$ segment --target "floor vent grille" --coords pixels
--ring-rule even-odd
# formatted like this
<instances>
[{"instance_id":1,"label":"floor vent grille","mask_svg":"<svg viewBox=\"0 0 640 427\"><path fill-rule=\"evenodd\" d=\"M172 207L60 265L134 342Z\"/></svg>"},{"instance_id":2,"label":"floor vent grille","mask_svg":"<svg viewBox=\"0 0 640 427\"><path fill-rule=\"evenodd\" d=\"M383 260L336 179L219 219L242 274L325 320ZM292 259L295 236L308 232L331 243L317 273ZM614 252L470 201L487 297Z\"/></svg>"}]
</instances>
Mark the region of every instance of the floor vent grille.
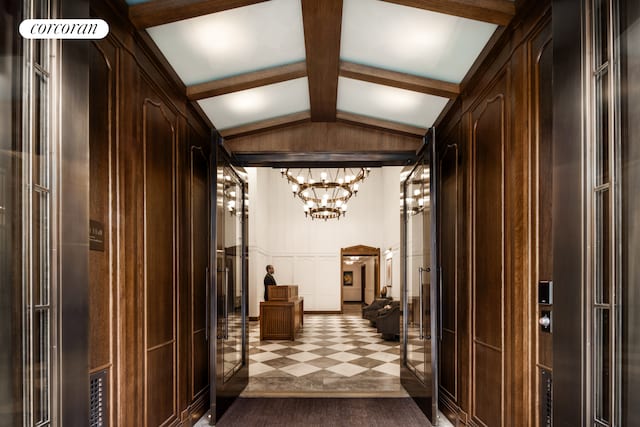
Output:
<instances>
[{"instance_id":1,"label":"floor vent grille","mask_svg":"<svg viewBox=\"0 0 640 427\"><path fill-rule=\"evenodd\" d=\"M553 400L552 391L552 375L550 371L543 369L541 370L540 387L540 427L552 427L552 404Z\"/></svg>"},{"instance_id":2,"label":"floor vent grille","mask_svg":"<svg viewBox=\"0 0 640 427\"><path fill-rule=\"evenodd\" d=\"M89 426L92 427L104 427L108 426L108 370L103 370L90 375L90 403Z\"/></svg>"}]
</instances>

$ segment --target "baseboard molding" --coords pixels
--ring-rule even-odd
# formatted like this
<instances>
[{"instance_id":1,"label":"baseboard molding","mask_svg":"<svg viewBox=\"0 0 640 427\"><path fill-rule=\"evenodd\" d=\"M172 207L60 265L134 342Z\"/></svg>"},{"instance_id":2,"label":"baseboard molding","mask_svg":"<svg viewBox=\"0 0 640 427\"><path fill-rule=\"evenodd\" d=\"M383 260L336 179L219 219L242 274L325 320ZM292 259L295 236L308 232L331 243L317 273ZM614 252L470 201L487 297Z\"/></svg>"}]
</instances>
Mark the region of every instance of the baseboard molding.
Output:
<instances>
[{"instance_id":1,"label":"baseboard molding","mask_svg":"<svg viewBox=\"0 0 640 427\"><path fill-rule=\"evenodd\" d=\"M194 424L208 411L209 396L208 389L204 389L192 403L188 408L189 414L189 419L187 420L187 424L182 424L185 425L190 426Z\"/></svg>"},{"instance_id":2,"label":"baseboard molding","mask_svg":"<svg viewBox=\"0 0 640 427\"><path fill-rule=\"evenodd\" d=\"M304 314L342 314L342 310L337 310L335 311L304 311ZM250 316L248 321L258 321L260 320L259 316L256 317Z\"/></svg>"},{"instance_id":3,"label":"baseboard molding","mask_svg":"<svg viewBox=\"0 0 640 427\"><path fill-rule=\"evenodd\" d=\"M456 426L463 425L468 425L468 416L450 397L447 393L440 390L439 397L439 407L442 413L450 420L452 424Z\"/></svg>"},{"instance_id":4,"label":"baseboard molding","mask_svg":"<svg viewBox=\"0 0 640 427\"><path fill-rule=\"evenodd\" d=\"M304 314L342 314L342 311L340 310L336 310L338 311L304 311Z\"/></svg>"}]
</instances>

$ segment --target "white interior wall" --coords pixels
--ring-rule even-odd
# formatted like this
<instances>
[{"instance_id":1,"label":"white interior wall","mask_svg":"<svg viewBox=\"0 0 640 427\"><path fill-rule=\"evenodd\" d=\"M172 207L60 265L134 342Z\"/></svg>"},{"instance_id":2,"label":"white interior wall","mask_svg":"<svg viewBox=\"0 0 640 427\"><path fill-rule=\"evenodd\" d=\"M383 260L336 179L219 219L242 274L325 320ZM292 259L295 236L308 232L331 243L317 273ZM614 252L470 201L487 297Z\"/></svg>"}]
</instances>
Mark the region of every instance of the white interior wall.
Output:
<instances>
[{"instance_id":1,"label":"white interior wall","mask_svg":"<svg viewBox=\"0 0 640 427\"><path fill-rule=\"evenodd\" d=\"M366 263L366 278L365 299L365 303L370 304L376 298L375 291L375 257L367 257Z\"/></svg>"},{"instance_id":2,"label":"white interior wall","mask_svg":"<svg viewBox=\"0 0 640 427\"><path fill-rule=\"evenodd\" d=\"M263 281L265 264L272 263L275 268L275 277L278 284L295 284L299 286L299 294L305 298L305 311L337 311L341 309L340 293L342 282L340 271L340 249L344 247L364 245L381 248L381 253L390 246L399 250L399 175L401 167L386 168L374 168L370 175L360 187L358 194L349 201L347 216L338 220L312 220L304 216L302 202L293 196L288 184L277 169L265 168L249 168L249 315L256 318L259 314L259 302L263 300ZM384 270L383 254L381 261L380 277L383 286ZM399 276L399 264L394 263L394 271L397 267ZM372 275L374 268L368 268Z\"/></svg>"},{"instance_id":3,"label":"white interior wall","mask_svg":"<svg viewBox=\"0 0 640 427\"><path fill-rule=\"evenodd\" d=\"M400 298L400 223L401 219L400 214L400 173L404 167L386 167L382 169L384 186L384 194L389 195L388 202L383 207L383 219L384 225L383 229L384 233L383 244L381 248L381 263L380 270L381 286L385 286L386 268L385 259L390 256L392 259L392 286L390 295L395 299Z\"/></svg>"}]
</instances>

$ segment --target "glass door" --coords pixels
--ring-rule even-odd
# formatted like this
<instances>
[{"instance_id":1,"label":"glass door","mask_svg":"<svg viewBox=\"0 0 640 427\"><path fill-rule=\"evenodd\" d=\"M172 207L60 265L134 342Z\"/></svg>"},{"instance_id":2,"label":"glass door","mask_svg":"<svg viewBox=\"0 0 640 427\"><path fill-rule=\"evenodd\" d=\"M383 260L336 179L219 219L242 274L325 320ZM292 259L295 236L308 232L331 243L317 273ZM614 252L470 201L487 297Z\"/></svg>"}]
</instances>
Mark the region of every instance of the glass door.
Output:
<instances>
[{"instance_id":1,"label":"glass door","mask_svg":"<svg viewBox=\"0 0 640 427\"><path fill-rule=\"evenodd\" d=\"M434 132L432 128L427 137L427 142L420 154L416 164L408 167L402 173L401 191L402 255L402 295L401 372L401 381L403 385L434 426L437 422L437 351L436 346L437 292L436 285L437 281L435 241L435 184L432 179L436 176L431 163Z\"/></svg>"},{"instance_id":2,"label":"glass door","mask_svg":"<svg viewBox=\"0 0 640 427\"><path fill-rule=\"evenodd\" d=\"M216 174L216 218L215 258L216 272L212 293L214 297L212 314L213 318L212 324L216 332L215 350L211 352L216 360L211 360L216 377L212 379L212 412L211 421L214 425L248 383L247 329L246 325L247 305L247 252L246 248L247 216L247 205L246 201L247 187L243 172L232 167L226 154L219 147Z\"/></svg>"}]
</instances>

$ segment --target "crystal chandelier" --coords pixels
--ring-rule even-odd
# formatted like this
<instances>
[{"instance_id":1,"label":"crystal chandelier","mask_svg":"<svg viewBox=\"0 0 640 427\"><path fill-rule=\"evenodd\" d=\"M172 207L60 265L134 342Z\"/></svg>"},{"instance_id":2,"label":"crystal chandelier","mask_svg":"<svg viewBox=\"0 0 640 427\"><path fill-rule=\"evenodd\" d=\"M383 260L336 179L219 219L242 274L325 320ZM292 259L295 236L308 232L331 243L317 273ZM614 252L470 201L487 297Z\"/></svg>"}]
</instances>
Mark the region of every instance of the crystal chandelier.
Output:
<instances>
[{"instance_id":1,"label":"crystal chandelier","mask_svg":"<svg viewBox=\"0 0 640 427\"><path fill-rule=\"evenodd\" d=\"M301 199L304 205L305 216L309 216L313 219L338 219L346 214L348 201L352 196L357 194L360 184L370 174L370 168L358 168L312 169L281 169L281 173L291 186L293 194Z\"/></svg>"}]
</instances>

